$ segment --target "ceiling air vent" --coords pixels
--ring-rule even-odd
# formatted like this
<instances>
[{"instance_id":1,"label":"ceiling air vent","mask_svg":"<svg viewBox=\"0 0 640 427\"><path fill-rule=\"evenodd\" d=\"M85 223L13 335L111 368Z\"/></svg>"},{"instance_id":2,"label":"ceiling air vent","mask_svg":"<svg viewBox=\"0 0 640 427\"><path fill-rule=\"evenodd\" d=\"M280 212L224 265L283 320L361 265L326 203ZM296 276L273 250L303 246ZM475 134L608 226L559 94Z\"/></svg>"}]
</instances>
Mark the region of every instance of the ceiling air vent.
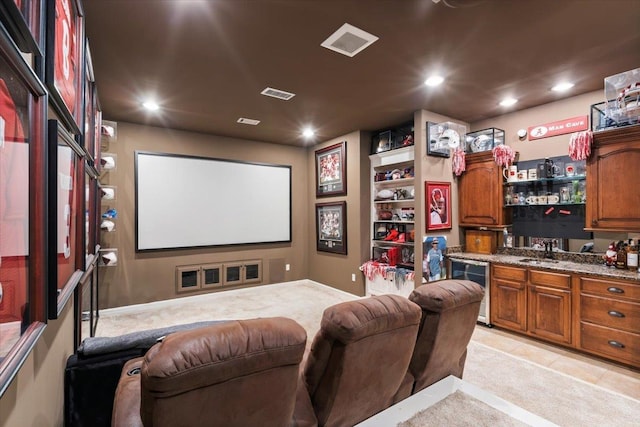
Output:
<instances>
[{"instance_id":1,"label":"ceiling air vent","mask_svg":"<svg viewBox=\"0 0 640 427\"><path fill-rule=\"evenodd\" d=\"M377 37L347 23L345 23L335 32L321 44L321 46L350 57L354 56L379 39Z\"/></svg>"},{"instance_id":2,"label":"ceiling air vent","mask_svg":"<svg viewBox=\"0 0 640 427\"><path fill-rule=\"evenodd\" d=\"M295 96L295 94L281 90L272 88L270 87L266 87L260 94L276 98L283 100L289 100Z\"/></svg>"},{"instance_id":3,"label":"ceiling air vent","mask_svg":"<svg viewBox=\"0 0 640 427\"><path fill-rule=\"evenodd\" d=\"M258 125L260 122L260 120L251 119L247 118L241 118L243 117L239 118L238 117L237 123L245 124L250 125Z\"/></svg>"}]
</instances>

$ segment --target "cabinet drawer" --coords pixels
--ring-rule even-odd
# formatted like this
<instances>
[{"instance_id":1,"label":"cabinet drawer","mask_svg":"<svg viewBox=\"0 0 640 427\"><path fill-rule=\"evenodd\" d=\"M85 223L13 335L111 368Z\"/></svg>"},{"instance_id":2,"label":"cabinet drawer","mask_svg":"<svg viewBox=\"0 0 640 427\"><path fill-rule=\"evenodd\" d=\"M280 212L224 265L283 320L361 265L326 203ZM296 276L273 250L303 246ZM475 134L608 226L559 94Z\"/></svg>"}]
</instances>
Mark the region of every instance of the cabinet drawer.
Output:
<instances>
[{"instance_id":1,"label":"cabinet drawer","mask_svg":"<svg viewBox=\"0 0 640 427\"><path fill-rule=\"evenodd\" d=\"M640 333L640 304L593 296L582 294L580 298L580 320L591 322L604 326L620 329L631 332Z\"/></svg>"},{"instance_id":2,"label":"cabinet drawer","mask_svg":"<svg viewBox=\"0 0 640 427\"><path fill-rule=\"evenodd\" d=\"M533 270L529 270L529 283L536 285L547 286L565 289L571 289L571 276L566 274L552 273Z\"/></svg>"},{"instance_id":3,"label":"cabinet drawer","mask_svg":"<svg viewBox=\"0 0 640 427\"><path fill-rule=\"evenodd\" d=\"M580 345L582 349L590 351L613 358L615 360L631 364L638 367L640 363L640 335L595 325L589 323L581 322L581 332Z\"/></svg>"},{"instance_id":4,"label":"cabinet drawer","mask_svg":"<svg viewBox=\"0 0 640 427\"><path fill-rule=\"evenodd\" d=\"M499 265L493 265L493 276L498 278L514 280L519 281L526 281L526 270L521 268L511 267Z\"/></svg>"},{"instance_id":5,"label":"cabinet drawer","mask_svg":"<svg viewBox=\"0 0 640 427\"><path fill-rule=\"evenodd\" d=\"M612 280L589 278L582 277L580 280L581 291L613 298L621 298L634 300L640 302L640 283L636 284L629 282L624 282Z\"/></svg>"}]
</instances>

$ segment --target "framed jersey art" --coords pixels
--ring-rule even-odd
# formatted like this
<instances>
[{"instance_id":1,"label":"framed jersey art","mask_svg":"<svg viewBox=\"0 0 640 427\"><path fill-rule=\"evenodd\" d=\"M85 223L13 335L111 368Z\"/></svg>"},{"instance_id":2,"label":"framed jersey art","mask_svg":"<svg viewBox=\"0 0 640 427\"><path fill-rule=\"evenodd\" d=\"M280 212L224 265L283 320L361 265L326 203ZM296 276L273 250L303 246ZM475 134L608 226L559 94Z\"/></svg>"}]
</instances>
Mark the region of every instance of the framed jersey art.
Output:
<instances>
[{"instance_id":1,"label":"framed jersey art","mask_svg":"<svg viewBox=\"0 0 640 427\"><path fill-rule=\"evenodd\" d=\"M60 119L73 134L80 134L80 128L83 123L83 115L82 111L84 84L84 25L80 0L47 0L47 27L46 72L45 79L48 86L53 104Z\"/></svg>"},{"instance_id":2,"label":"framed jersey art","mask_svg":"<svg viewBox=\"0 0 640 427\"><path fill-rule=\"evenodd\" d=\"M43 0L0 0L0 17L2 23L10 34L14 42L20 51L27 53L33 53L41 57L44 51L44 9L42 8Z\"/></svg>"}]
</instances>

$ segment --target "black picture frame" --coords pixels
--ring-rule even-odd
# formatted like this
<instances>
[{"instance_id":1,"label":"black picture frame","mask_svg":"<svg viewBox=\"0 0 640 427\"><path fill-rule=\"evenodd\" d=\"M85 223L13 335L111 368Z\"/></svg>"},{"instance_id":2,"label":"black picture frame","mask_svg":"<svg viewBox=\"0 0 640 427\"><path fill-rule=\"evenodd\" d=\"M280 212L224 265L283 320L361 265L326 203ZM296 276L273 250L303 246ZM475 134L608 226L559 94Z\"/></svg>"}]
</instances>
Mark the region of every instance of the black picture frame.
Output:
<instances>
[{"instance_id":1,"label":"black picture frame","mask_svg":"<svg viewBox=\"0 0 640 427\"><path fill-rule=\"evenodd\" d=\"M84 59L85 42L84 33L84 22L82 8L80 0L46 0L47 19L45 82L49 89L50 99L61 122L74 134L79 135L83 124L84 79L85 64ZM68 26L69 36L63 37L66 21ZM63 43L69 43L68 47ZM68 49L69 53L65 54Z\"/></svg>"},{"instance_id":2,"label":"black picture frame","mask_svg":"<svg viewBox=\"0 0 640 427\"><path fill-rule=\"evenodd\" d=\"M346 141L315 151L316 190L316 197L338 196L347 195L346 159Z\"/></svg>"},{"instance_id":3,"label":"black picture frame","mask_svg":"<svg viewBox=\"0 0 640 427\"><path fill-rule=\"evenodd\" d=\"M316 229L317 251L324 252L347 255L347 231L346 202L342 201L341 202L321 203L316 204Z\"/></svg>"},{"instance_id":4,"label":"black picture frame","mask_svg":"<svg viewBox=\"0 0 640 427\"><path fill-rule=\"evenodd\" d=\"M442 144L441 134L438 130L439 125L435 123L430 122L426 122L426 141L427 155L437 157L450 158L450 151L449 147L443 147Z\"/></svg>"},{"instance_id":5,"label":"black picture frame","mask_svg":"<svg viewBox=\"0 0 640 427\"><path fill-rule=\"evenodd\" d=\"M83 184L84 172L84 151L73 136L56 120L49 120L47 128L48 138L48 204L49 208L48 223L49 232L47 249L48 255L48 319L57 319L73 294L83 274L85 257L84 244L84 229L85 189ZM60 147L62 147L72 165L71 173L64 184L65 175L60 173ZM60 210L59 193L67 190L68 203ZM60 226L67 231L67 236L61 236L59 232ZM60 272L62 263L67 264L66 272ZM59 211L64 211L64 219L59 215Z\"/></svg>"},{"instance_id":6,"label":"black picture frame","mask_svg":"<svg viewBox=\"0 0 640 427\"><path fill-rule=\"evenodd\" d=\"M44 15L43 0L21 0L20 5L17 4L15 0L0 0L0 13L1 21L4 26L19 50L26 53L33 53L42 58L44 50Z\"/></svg>"},{"instance_id":7,"label":"black picture frame","mask_svg":"<svg viewBox=\"0 0 640 427\"><path fill-rule=\"evenodd\" d=\"M3 249L11 254L11 265L5 259L0 269L0 279L3 283L4 298L0 310L0 315L4 322L16 320L15 329L21 338L0 357L0 397L5 392L32 351L47 323L46 302L46 247L44 240L46 234L47 218L45 189L47 181L44 167L38 167L46 161L45 131L44 127L47 110L47 90L18 48L13 38L4 25L0 25L0 95L2 99L2 117L4 121L4 133L1 145L0 167L3 176L0 192L5 202L0 205L0 217L3 223ZM11 275L10 283L5 278L5 270Z\"/></svg>"}]
</instances>

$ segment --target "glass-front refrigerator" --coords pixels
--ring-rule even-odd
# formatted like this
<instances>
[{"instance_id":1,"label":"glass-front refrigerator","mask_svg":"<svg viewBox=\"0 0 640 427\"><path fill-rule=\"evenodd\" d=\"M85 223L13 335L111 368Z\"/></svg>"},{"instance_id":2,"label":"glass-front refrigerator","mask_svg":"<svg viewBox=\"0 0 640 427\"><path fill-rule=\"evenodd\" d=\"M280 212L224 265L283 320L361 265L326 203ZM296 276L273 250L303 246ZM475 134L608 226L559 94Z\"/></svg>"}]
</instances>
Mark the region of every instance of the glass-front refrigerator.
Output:
<instances>
[{"instance_id":1,"label":"glass-front refrigerator","mask_svg":"<svg viewBox=\"0 0 640 427\"><path fill-rule=\"evenodd\" d=\"M482 323L490 327L492 326L490 320L490 311L489 278L490 270L488 262L460 259L453 259L449 258L449 266L450 278L457 279L469 280L477 283L484 288L485 292L484 297L482 301L478 318L478 322Z\"/></svg>"}]
</instances>

